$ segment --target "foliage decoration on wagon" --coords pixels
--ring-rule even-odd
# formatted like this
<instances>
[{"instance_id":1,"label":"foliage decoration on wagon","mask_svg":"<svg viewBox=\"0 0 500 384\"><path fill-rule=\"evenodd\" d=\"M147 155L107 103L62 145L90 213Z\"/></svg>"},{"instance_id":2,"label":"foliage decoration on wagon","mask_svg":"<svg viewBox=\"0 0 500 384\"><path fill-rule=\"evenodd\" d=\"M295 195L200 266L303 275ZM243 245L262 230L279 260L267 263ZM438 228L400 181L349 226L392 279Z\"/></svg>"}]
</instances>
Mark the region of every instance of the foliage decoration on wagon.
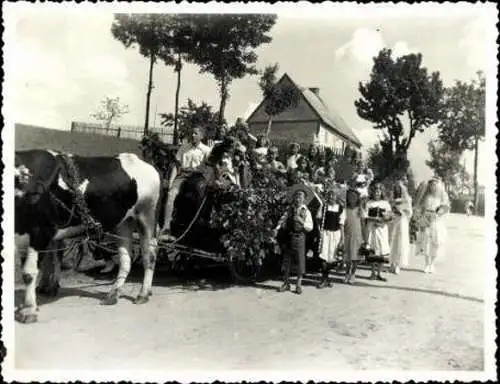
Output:
<instances>
[{"instance_id":1,"label":"foliage decoration on wagon","mask_svg":"<svg viewBox=\"0 0 500 384\"><path fill-rule=\"evenodd\" d=\"M212 227L220 229L222 234L220 241L230 257L245 262L250 265L260 266L267 253L274 251L276 244L276 239L273 232L279 221L286 211L287 205L286 180L281 176L268 169L253 170L252 183L246 188L238 188L230 187L219 189L219 195L230 193L235 197L220 206L212 212L211 223ZM219 199L216 193L215 200Z\"/></svg>"}]
</instances>

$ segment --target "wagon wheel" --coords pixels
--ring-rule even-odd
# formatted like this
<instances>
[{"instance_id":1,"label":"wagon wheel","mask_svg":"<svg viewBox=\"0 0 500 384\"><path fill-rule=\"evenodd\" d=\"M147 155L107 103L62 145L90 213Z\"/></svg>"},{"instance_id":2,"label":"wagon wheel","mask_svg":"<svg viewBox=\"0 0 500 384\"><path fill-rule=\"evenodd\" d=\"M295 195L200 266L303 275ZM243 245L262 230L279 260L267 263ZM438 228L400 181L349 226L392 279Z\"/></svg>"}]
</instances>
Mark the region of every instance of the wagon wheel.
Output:
<instances>
[{"instance_id":1,"label":"wagon wheel","mask_svg":"<svg viewBox=\"0 0 500 384\"><path fill-rule=\"evenodd\" d=\"M232 276L234 280L237 284L252 284L256 282L259 277L262 270L262 264L258 265L259 264L253 262L249 263L246 259L238 258L234 258L231 260L229 260L229 266Z\"/></svg>"}]
</instances>

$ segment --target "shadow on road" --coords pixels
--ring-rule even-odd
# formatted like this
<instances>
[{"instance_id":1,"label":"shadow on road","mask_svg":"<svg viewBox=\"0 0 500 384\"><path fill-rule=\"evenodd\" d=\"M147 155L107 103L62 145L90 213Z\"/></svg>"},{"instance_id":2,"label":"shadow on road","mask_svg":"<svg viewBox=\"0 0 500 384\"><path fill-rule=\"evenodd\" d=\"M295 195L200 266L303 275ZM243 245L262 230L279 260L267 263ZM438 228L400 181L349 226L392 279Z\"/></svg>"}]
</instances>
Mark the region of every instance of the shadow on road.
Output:
<instances>
[{"instance_id":1,"label":"shadow on road","mask_svg":"<svg viewBox=\"0 0 500 384\"><path fill-rule=\"evenodd\" d=\"M361 282L356 282L355 286L374 288L388 289L405 291L412 292L417 292L437 295L454 298L481 303L484 303L484 300L475 297L467 296L455 293L451 293L442 291L434 290L430 290L418 288L397 286L389 285L381 285L369 284Z\"/></svg>"}]
</instances>

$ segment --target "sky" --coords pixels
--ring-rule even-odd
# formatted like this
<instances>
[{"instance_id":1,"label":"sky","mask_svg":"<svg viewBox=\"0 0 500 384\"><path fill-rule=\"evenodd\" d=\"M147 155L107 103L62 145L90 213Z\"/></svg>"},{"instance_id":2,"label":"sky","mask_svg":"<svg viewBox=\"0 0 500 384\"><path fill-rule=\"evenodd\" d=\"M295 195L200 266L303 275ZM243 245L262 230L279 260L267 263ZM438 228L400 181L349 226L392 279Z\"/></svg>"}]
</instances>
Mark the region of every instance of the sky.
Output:
<instances>
[{"instance_id":1,"label":"sky","mask_svg":"<svg viewBox=\"0 0 500 384\"><path fill-rule=\"evenodd\" d=\"M438 7L428 12L417 6L406 12L377 8L376 12L360 8L358 13L352 4L347 12L325 9L313 12L284 10L278 13L278 20L271 32L272 42L257 49L259 69L278 62L281 75L286 72L301 86L320 88L320 96L336 109L358 136L366 149L378 140L372 125L357 116L353 101L359 97L358 82L368 80L373 58L383 47L392 48L395 56L419 51L423 56L423 64L430 72L439 71L446 87L456 80L470 81L478 71L487 69L489 54L496 46L488 34L494 25L478 7L470 7L468 12L459 12L451 8ZM142 126L144 122L148 61L133 48L127 49L111 35L110 29L115 9L108 6L87 8L71 3L71 7L47 6L16 8L9 13L10 34L5 43L10 46L6 60L12 64L6 70L9 101L17 122L57 129L69 129L71 121L92 121L91 115L105 96L118 96L129 107L130 113L119 122L126 124ZM215 80L208 74L200 74L196 66L184 65L179 105L184 105L189 97L196 102L205 101L218 109L219 97ZM158 113L173 112L176 78L172 68L159 63L155 66L150 125L159 126ZM225 116L230 123L240 116L247 117L261 100L257 77L248 77L232 83ZM431 129L415 138L410 151L410 159L418 181L432 175L425 163L427 156L427 142L436 136L435 130ZM479 163L481 168L489 159L481 149ZM465 157L466 167L471 169L473 162L471 153ZM479 180L484 182L487 175L480 171Z\"/></svg>"}]
</instances>

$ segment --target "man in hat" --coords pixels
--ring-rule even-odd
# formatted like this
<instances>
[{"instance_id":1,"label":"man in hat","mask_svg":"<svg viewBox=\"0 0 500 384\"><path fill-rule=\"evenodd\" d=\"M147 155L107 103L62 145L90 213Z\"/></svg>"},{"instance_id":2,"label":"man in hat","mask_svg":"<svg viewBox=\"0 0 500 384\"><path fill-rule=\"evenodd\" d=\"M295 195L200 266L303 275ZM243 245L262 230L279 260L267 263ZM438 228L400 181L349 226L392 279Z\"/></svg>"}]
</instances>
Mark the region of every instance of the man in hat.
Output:
<instances>
[{"instance_id":1,"label":"man in hat","mask_svg":"<svg viewBox=\"0 0 500 384\"><path fill-rule=\"evenodd\" d=\"M298 159L303 156L299 153L300 149L300 145L297 143L292 143L290 146L290 155L287 160L287 171L290 172L296 169L298 165L297 163Z\"/></svg>"},{"instance_id":2,"label":"man in hat","mask_svg":"<svg viewBox=\"0 0 500 384\"><path fill-rule=\"evenodd\" d=\"M292 258L297 266L297 273L296 294L302 294L302 278L305 273L306 253L305 255L306 241L305 233L310 232L313 228L313 223L312 216L306 204L306 197L307 191L304 189L296 189L293 195L293 202L287 212L280 221L276 229L276 235L279 229L284 230L283 242L282 246L284 250L283 268L284 270L284 281L278 291L282 292L290 290L290 284L289 280Z\"/></svg>"}]
</instances>

